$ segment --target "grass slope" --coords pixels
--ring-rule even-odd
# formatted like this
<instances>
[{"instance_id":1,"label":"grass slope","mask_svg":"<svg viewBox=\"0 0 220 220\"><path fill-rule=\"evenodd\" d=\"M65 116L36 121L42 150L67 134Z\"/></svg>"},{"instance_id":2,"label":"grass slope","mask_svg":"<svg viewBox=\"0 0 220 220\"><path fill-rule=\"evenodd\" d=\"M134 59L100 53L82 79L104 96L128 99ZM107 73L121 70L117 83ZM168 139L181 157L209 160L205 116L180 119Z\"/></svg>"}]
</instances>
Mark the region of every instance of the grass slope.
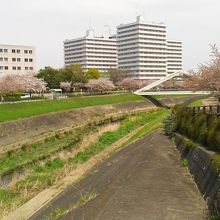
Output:
<instances>
[{"instance_id":1,"label":"grass slope","mask_svg":"<svg viewBox=\"0 0 220 220\"><path fill-rule=\"evenodd\" d=\"M183 98L197 96L194 94L175 94L171 95L153 95L152 97L159 100L166 98Z\"/></svg>"},{"instance_id":2,"label":"grass slope","mask_svg":"<svg viewBox=\"0 0 220 220\"><path fill-rule=\"evenodd\" d=\"M143 98L143 97L132 94L126 94L122 95L114 95L104 96L82 97L77 97L69 99L63 100L48 100L40 102L19 103L11 104L1 104L0 107L0 122L11 120L15 120L20 118L24 118L32 116L65 110L69 110L69 109L86 107L102 105L109 104L114 104L147 100Z\"/></svg>"},{"instance_id":3,"label":"grass slope","mask_svg":"<svg viewBox=\"0 0 220 220\"><path fill-rule=\"evenodd\" d=\"M0 216L6 212L25 203L27 201L32 198L41 191L51 186L52 185L65 174L65 176L68 175L68 171L71 167L71 170L75 168L77 164L84 163L97 154L122 138L130 132L135 129L142 126L144 127L128 141L130 142L142 136L147 134L156 129L160 126L163 119L170 112L164 108L160 110L154 111L146 113L139 113L133 116L128 117L122 121L117 131L106 132L99 137L96 142L92 144L85 149L80 151L75 155L65 160L58 157L48 161L42 165L36 165L31 173L23 179L19 181L13 186L6 189L0 189ZM5 169L7 164L5 164L4 167ZM12 155L7 157L11 158Z\"/></svg>"},{"instance_id":4,"label":"grass slope","mask_svg":"<svg viewBox=\"0 0 220 220\"><path fill-rule=\"evenodd\" d=\"M189 104L189 107L196 107L204 105L203 104L203 99L199 99L199 100L194 101Z\"/></svg>"}]
</instances>

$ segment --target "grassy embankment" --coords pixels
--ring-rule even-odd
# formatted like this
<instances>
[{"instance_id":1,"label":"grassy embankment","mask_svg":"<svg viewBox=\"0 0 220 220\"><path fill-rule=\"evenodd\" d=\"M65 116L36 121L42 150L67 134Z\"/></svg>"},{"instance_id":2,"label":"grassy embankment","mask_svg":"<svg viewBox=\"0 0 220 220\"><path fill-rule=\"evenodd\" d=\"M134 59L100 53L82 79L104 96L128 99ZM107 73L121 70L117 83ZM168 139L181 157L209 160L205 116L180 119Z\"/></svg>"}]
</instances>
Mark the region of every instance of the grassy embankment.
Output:
<instances>
[{"instance_id":1,"label":"grassy embankment","mask_svg":"<svg viewBox=\"0 0 220 220\"><path fill-rule=\"evenodd\" d=\"M193 94L175 94L173 95L153 95L152 97L157 99L160 100L164 98L183 98L197 96Z\"/></svg>"},{"instance_id":2,"label":"grassy embankment","mask_svg":"<svg viewBox=\"0 0 220 220\"><path fill-rule=\"evenodd\" d=\"M191 107L196 107L204 105L203 104L203 99L199 99L199 100L194 101L189 104L188 106Z\"/></svg>"},{"instance_id":3,"label":"grassy embankment","mask_svg":"<svg viewBox=\"0 0 220 220\"><path fill-rule=\"evenodd\" d=\"M9 188L4 190L0 190L0 211L4 213L21 205L36 195L41 191L51 186L55 183L60 179L67 175L71 170L75 169L77 165L81 164L87 161L92 157L100 152L110 146L117 141L122 138L133 130L139 127L143 126L144 127L130 139L127 143L129 143L134 140L142 136L147 134L152 131L161 126L162 120L168 113L168 110L159 110L154 112L144 113L140 113L133 116L128 117L122 121L119 127L116 131L107 132L102 135L93 143L86 148L78 152L78 153L67 159L61 159L59 156L47 161L44 165L39 165L34 166L32 172L27 176L23 179L19 181L13 186ZM15 154L13 157L13 151L12 154L8 156L8 165L15 163L16 159ZM53 143L50 148L54 148L52 146L56 146L60 142L56 138ZM0 163L0 167L2 164L3 168L7 170L5 163ZM61 140L65 140L65 137L60 137ZM24 151L28 151L28 148L25 148Z\"/></svg>"},{"instance_id":4,"label":"grassy embankment","mask_svg":"<svg viewBox=\"0 0 220 220\"><path fill-rule=\"evenodd\" d=\"M94 106L109 104L114 104L141 101L147 100L142 97L137 95L131 94L125 94L123 95L112 95L104 96L82 97L76 97L68 99L62 100L47 100L39 102L20 103L8 104L1 104L0 107L0 122L11 120L15 120L20 118L24 118L48 113L77 108L89 107Z\"/></svg>"},{"instance_id":5,"label":"grassy embankment","mask_svg":"<svg viewBox=\"0 0 220 220\"><path fill-rule=\"evenodd\" d=\"M1 176L13 173L14 171L23 170L29 168L36 165L36 164L41 162L47 160L63 151L71 151L76 148L77 148L79 143L81 142L90 135L94 135L104 125L112 124L112 123L121 121L130 114L120 114L118 115L110 116L90 122L77 128L74 128L67 131L61 131L41 141L35 143L29 144L25 144L18 149L14 149L10 150L6 153L0 156L0 176Z\"/></svg>"}]
</instances>

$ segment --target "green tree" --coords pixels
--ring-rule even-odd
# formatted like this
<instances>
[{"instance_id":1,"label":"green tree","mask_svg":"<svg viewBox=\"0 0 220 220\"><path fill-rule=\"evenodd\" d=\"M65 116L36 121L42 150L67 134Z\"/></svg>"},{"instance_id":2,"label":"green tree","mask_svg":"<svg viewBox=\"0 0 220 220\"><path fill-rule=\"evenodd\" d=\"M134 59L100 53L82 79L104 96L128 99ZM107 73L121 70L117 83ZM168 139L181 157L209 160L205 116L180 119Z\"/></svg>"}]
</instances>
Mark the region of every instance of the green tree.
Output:
<instances>
[{"instance_id":1,"label":"green tree","mask_svg":"<svg viewBox=\"0 0 220 220\"><path fill-rule=\"evenodd\" d=\"M72 75L70 71L69 72L66 68L62 68L58 70L60 76L61 82L71 82L72 78Z\"/></svg>"},{"instance_id":2,"label":"green tree","mask_svg":"<svg viewBox=\"0 0 220 220\"><path fill-rule=\"evenodd\" d=\"M89 68L87 72L85 74L87 79L96 79L100 78L101 75L98 69L94 68Z\"/></svg>"},{"instance_id":3,"label":"green tree","mask_svg":"<svg viewBox=\"0 0 220 220\"><path fill-rule=\"evenodd\" d=\"M51 88L59 88L61 80L61 74L60 76L59 71L53 68L48 66L48 67L43 68L45 69L40 69L39 73L37 74L37 78L41 78L42 79L46 82L48 87Z\"/></svg>"},{"instance_id":4,"label":"green tree","mask_svg":"<svg viewBox=\"0 0 220 220\"><path fill-rule=\"evenodd\" d=\"M87 81L87 79L82 69L81 65L77 64L72 64L68 66L63 70L63 72L69 80L65 80L68 81L72 82L72 84L75 83L86 83Z\"/></svg>"},{"instance_id":5,"label":"green tree","mask_svg":"<svg viewBox=\"0 0 220 220\"><path fill-rule=\"evenodd\" d=\"M114 84L122 80L126 75L125 71L118 69L109 69L107 73L108 74L110 79Z\"/></svg>"}]
</instances>

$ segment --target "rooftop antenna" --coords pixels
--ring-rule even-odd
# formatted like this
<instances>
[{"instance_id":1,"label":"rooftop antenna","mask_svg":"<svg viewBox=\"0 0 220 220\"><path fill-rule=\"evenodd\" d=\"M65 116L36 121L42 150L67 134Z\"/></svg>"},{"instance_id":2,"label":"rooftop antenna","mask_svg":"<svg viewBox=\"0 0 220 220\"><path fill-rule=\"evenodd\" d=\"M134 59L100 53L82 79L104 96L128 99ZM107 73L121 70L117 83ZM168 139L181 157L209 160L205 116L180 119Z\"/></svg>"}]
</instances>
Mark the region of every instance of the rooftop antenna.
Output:
<instances>
[{"instance_id":1,"label":"rooftop antenna","mask_svg":"<svg viewBox=\"0 0 220 220\"><path fill-rule=\"evenodd\" d=\"M144 18L146 19L145 14L146 14L144 9L143 13L142 13Z\"/></svg>"},{"instance_id":2,"label":"rooftop antenna","mask_svg":"<svg viewBox=\"0 0 220 220\"><path fill-rule=\"evenodd\" d=\"M92 29L92 19L93 18L89 17L89 29Z\"/></svg>"},{"instance_id":3,"label":"rooftop antenna","mask_svg":"<svg viewBox=\"0 0 220 220\"><path fill-rule=\"evenodd\" d=\"M139 16L144 16L143 12L142 14L142 9L141 4L138 0L137 2L136 7L136 17Z\"/></svg>"},{"instance_id":4,"label":"rooftop antenna","mask_svg":"<svg viewBox=\"0 0 220 220\"><path fill-rule=\"evenodd\" d=\"M104 36L105 38L109 38L110 34L111 36L110 26L108 25L104 25Z\"/></svg>"}]
</instances>

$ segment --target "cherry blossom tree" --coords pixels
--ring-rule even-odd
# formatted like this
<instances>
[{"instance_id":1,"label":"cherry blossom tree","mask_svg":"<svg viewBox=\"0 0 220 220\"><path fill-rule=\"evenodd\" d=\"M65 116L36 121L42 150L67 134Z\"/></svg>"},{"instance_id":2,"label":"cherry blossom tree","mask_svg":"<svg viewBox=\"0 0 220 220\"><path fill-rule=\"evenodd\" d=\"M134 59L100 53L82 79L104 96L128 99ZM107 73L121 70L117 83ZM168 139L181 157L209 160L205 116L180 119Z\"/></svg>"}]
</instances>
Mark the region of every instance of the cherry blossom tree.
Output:
<instances>
[{"instance_id":1,"label":"cherry blossom tree","mask_svg":"<svg viewBox=\"0 0 220 220\"><path fill-rule=\"evenodd\" d=\"M73 83L72 86L74 90L78 90L84 88L85 86L85 84L83 83L78 83L80 82L76 83Z\"/></svg>"},{"instance_id":2,"label":"cherry blossom tree","mask_svg":"<svg viewBox=\"0 0 220 220\"><path fill-rule=\"evenodd\" d=\"M160 85L160 88L165 89L183 89L185 84L185 80L183 79L177 79L179 80L175 79L171 79L173 80L169 80L165 82Z\"/></svg>"},{"instance_id":3,"label":"cherry blossom tree","mask_svg":"<svg viewBox=\"0 0 220 220\"><path fill-rule=\"evenodd\" d=\"M85 87L92 91L96 91L101 92L106 91L113 90L115 87L112 81L108 80L109 79L100 78L99 79L91 80L87 83L86 82Z\"/></svg>"},{"instance_id":4,"label":"cherry blossom tree","mask_svg":"<svg viewBox=\"0 0 220 220\"><path fill-rule=\"evenodd\" d=\"M143 84L140 80L136 80L128 78L124 79L118 83L116 84L121 88L122 88L130 90L135 90L140 89L143 85Z\"/></svg>"},{"instance_id":5,"label":"cherry blossom tree","mask_svg":"<svg viewBox=\"0 0 220 220\"><path fill-rule=\"evenodd\" d=\"M191 73L190 77L186 80L185 85L188 88L195 90L207 90L215 92L219 92L220 90L220 53L217 47L214 45L215 46L211 46L212 51L211 54L211 61L206 64L201 64L197 72L191 71Z\"/></svg>"},{"instance_id":6,"label":"cherry blossom tree","mask_svg":"<svg viewBox=\"0 0 220 220\"><path fill-rule=\"evenodd\" d=\"M0 91L1 97L5 94L9 93L22 92L30 92L28 93L37 92L42 92L46 90L46 83L42 80L30 75L16 75L12 74L14 75L7 75L0 77Z\"/></svg>"},{"instance_id":7,"label":"cherry blossom tree","mask_svg":"<svg viewBox=\"0 0 220 220\"><path fill-rule=\"evenodd\" d=\"M21 90L21 86L19 82L19 85L18 83L14 83L15 77L11 75L6 75L8 76L2 76L0 79L0 94L12 93L17 91Z\"/></svg>"},{"instance_id":8,"label":"cherry blossom tree","mask_svg":"<svg viewBox=\"0 0 220 220\"><path fill-rule=\"evenodd\" d=\"M71 82L61 82L60 84L60 88L64 90L66 92L70 92L71 88Z\"/></svg>"},{"instance_id":9,"label":"cherry blossom tree","mask_svg":"<svg viewBox=\"0 0 220 220\"><path fill-rule=\"evenodd\" d=\"M46 90L46 85L48 84L41 79L39 79L31 75L17 75L16 77L15 84L20 82L21 86L21 91L32 93L33 92L42 92Z\"/></svg>"}]
</instances>

